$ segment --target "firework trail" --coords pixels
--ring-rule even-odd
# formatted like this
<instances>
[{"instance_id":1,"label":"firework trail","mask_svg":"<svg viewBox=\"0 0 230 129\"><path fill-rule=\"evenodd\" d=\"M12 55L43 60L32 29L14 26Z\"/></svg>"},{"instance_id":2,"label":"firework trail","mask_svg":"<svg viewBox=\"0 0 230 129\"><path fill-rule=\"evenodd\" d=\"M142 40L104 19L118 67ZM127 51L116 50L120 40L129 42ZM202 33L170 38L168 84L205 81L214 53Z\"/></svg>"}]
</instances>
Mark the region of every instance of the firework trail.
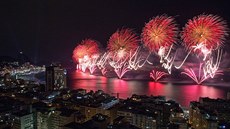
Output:
<instances>
[{"instance_id":1,"label":"firework trail","mask_svg":"<svg viewBox=\"0 0 230 129\"><path fill-rule=\"evenodd\" d=\"M141 49L139 46L135 51L134 53L130 52L128 63L129 63L129 69L133 70L132 69L136 70L144 66L144 65L147 61L149 56L150 56L150 52L147 56L148 57L141 56L144 55L140 52L141 50Z\"/></svg>"},{"instance_id":2,"label":"firework trail","mask_svg":"<svg viewBox=\"0 0 230 129\"><path fill-rule=\"evenodd\" d=\"M97 55L95 55L91 57L88 63L88 68L91 74L93 74L97 67L97 63L99 56Z\"/></svg>"},{"instance_id":3,"label":"firework trail","mask_svg":"<svg viewBox=\"0 0 230 129\"><path fill-rule=\"evenodd\" d=\"M104 53L99 59L97 63L98 68L101 70L102 75L105 75L107 72L106 68L106 64L109 58L110 54L108 53Z\"/></svg>"},{"instance_id":4,"label":"firework trail","mask_svg":"<svg viewBox=\"0 0 230 129\"><path fill-rule=\"evenodd\" d=\"M114 57L110 62L109 60L110 67L111 65L114 69L114 70L120 80L124 75L124 74L128 72L129 70L130 72L128 61L127 63L128 57L124 58L123 58L119 60L113 59L117 57Z\"/></svg>"},{"instance_id":5,"label":"firework trail","mask_svg":"<svg viewBox=\"0 0 230 129\"><path fill-rule=\"evenodd\" d=\"M156 82L164 76L168 75L168 73L161 71L152 70L150 73L150 77Z\"/></svg>"},{"instance_id":6,"label":"firework trail","mask_svg":"<svg viewBox=\"0 0 230 129\"><path fill-rule=\"evenodd\" d=\"M188 76L189 77L198 84L201 84L206 80L210 78L211 78L215 77L210 75L212 74L205 75L205 71L203 69L203 63L200 63L199 67L198 72L191 68L185 68L183 73L182 71L181 74L184 74ZM223 72L219 70L215 72L215 76L216 75L220 74L223 75Z\"/></svg>"}]
</instances>

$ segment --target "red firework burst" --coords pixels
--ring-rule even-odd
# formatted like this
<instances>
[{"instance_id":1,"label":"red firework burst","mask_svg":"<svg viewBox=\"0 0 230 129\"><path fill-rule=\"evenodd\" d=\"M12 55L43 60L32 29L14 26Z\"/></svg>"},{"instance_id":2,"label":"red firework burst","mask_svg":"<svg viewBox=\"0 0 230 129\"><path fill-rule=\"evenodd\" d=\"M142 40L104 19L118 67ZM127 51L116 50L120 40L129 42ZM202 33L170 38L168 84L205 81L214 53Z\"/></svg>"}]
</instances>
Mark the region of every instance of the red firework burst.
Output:
<instances>
[{"instance_id":1,"label":"red firework burst","mask_svg":"<svg viewBox=\"0 0 230 129\"><path fill-rule=\"evenodd\" d=\"M98 42L94 40L90 39L86 39L84 40L80 43L86 47L86 51L87 55L91 56L90 57L94 55L99 53L99 49Z\"/></svg>"},{"instance_id":2,"label":"red firework burst","mask_svg":"<svg viewBox=\"0 0 230 129\"><path fill-rule=\"evenodd\" d=\"M90 57L94 55L99 53L99 49L97 41L89 39L85 39L87 40L82 40L81 44L75 47L75 48L73 52L73 56L72 56L74 61L78 61L78 59L85 57L83 56L88 56Z\"/></svg>"},{"instance_id":3,"label":"red firework burst","mask_svg":"<svg viewBox=\"0 0 230 129\"><path fill-rule=\"evenodd\" d=\"M183 29L181 37L182 37L183 41L183 43L187 49L192 49L192 46L194 46L200 43L203 43L207 49L217 49L224 41L227 34L226 31L227 29L226 24L219 16L211 15L203 15L205 14L197 16L190 20L188 22Z\"/></svg>"},{"instance_id":4,"label":"red firework burst","mask_svg":"<svg viewBox=\"0 0 230 129\"><path fill-rule=\"evenodd\" d=\"M142 36L142 40L146 46L151 50L149 51L158 51L161 46L165 47L169 47L170 46L174 43L176 42L177 34L178 29L174 21L174 19L173 17L169 17L165 15L163 15L155 17L147 23L143 29Z\"/></svg>"},{"instance_id":5,"label":"red firework burst","mask_svg":"<svg viewBox=\"0 0 230 129\"><path fill-rule=\"evenodd\" d=\"M86 47L83 45L80 45L76 46L73 52L73 56L72 57L75 62L78 62L78 59L83 58L86 54Z\"/></svg>"},{"instance_id":6,"label":"red firework burst","mask_svg":"<svg viewBox=\"0 0 230 129\"><path fill-rule=\"evenodd\" d=\"M122 30L118 30L113 34L112 35L109 40L108 45L107 47L109 51L115 53L121 51L120 53L127 53L127 52L135 50L138 46L138 38L136 34L130 29L120 29Z\"/></svg>"}]
</instances>

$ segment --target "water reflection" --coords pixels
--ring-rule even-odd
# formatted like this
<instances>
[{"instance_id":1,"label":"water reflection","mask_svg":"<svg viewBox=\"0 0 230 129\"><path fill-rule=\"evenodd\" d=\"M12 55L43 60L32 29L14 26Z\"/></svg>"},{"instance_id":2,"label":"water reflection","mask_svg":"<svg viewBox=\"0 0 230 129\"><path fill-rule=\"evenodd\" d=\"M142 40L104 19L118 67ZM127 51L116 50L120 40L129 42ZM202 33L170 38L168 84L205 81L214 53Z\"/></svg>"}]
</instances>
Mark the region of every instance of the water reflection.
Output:
<instances>
[{"instance_id":1,"label":"water reflection","mask_svg":"<svg viewBox=\"0 0 230 129\"><path fill-rule=\"evenodd\" d=\"M190 101L197 100L201 97L220 98L225 98L227 93L230 89L229 87L207 86L197 85L193 85L165 83L166 84L159 83L140 80L120 80L116 78L108 78L101 76L96 76L76 71L70 74L70 78L69 83L70 88L75 89L81 88L89 90L102 90L112 95L116 95L116 93L119 93L119 97L121 98L125 98L129 97L133 94L146 95L161 95L166 96L167 99L172 99L177 101L183 106L188 106Z\"/></svg>"}]
</instances>

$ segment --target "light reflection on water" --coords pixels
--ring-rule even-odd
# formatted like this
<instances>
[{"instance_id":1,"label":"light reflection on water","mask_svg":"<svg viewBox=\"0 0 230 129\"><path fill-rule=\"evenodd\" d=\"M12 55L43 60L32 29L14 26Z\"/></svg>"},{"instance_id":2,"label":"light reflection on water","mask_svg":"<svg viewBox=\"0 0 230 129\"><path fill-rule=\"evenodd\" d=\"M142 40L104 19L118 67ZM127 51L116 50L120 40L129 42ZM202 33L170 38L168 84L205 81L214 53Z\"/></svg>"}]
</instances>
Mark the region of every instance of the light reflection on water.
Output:
<instances>
[{"instance_id":1,"label":"light reflection on water","mask_svg":"<svg viewBox=\"0 0 230 129\"><path fill-rule=\"evenodd\" d=\"M70 88L75 89L80 89L78 88L86 89L87 91L91 90L95 91L97 90L101 90L105 91L105 92L115 96L117 92L118 93L120 98L125 98L129 97L133 94L144 95L161 95L166 96L167 99L171 99L175 100L181 104L183 106L188 106L190 101L197 100L201 97L220 98L226 98L227 93L230 89L229 87L208 86L200 85L177 84L165 83L157 83L148 81L140 80L120 80L116 78L108 78L101 76L96 76L87 74L89 73L84 73L76 71L77 72L70 73L70 77L69 84Z\"/></svg>"}]
</instances>

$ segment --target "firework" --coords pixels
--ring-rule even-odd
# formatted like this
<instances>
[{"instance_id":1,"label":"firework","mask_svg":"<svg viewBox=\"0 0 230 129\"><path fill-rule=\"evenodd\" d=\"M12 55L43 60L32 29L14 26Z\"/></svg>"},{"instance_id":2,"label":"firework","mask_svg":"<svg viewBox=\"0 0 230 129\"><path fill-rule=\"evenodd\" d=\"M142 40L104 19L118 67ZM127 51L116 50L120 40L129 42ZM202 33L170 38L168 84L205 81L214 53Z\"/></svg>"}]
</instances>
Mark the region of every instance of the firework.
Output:
<instances>
[{"instance_id":1,"label":"firework","mask_svg":"<svg viewBox=\"0 0 230 129\"><path fill-rule=\"evenodd\" d=\"M109 52L114 53L112 54L117 54L119 58L121 58L125 56L125 55L131 51L135 50L138 46L138 38L135 33L133 33L131 29L120 29L122 30L118 30L113 34L112 35L109 40L108 44L108 48Z\"/></svg>"},{"instance_id":2,"label":"firework","mask_svg":"<svg viewBox=\"0 0 230 129\"><path fill-rule=\"evenodd\" d=\"M94 56L99 54L99 49L98 42L94 40L90 39L86 39L82 41L81 44L82 44L86 47L86 51L87 53L90 57L90 58Z\"/></svg>"},{"instance_id":3,"label":"firework","mask_svg":"<svg viewBox=\"0 0 230 129\"><path fill-rule=\"evenodd\" d=\"M148 58L150 54L149 53L147 57L146 57L141 54L140 50L141 52L141 48L139 46L135 51L131 51L130 50L129 55L128 55L123 58L117 57L115 57L120 55L114 55L113 58L111 58L109 62L110 66L111 66L115 69L114 70L119 78L123 78L121 77L127 72L131 70L136 70L144 66L144 65L147 61Z\"/></svg>"},{"instance_id":4,"label":"firework","mask_svg":"<svg viewBox=\"0 0 230 129\"><path fill-rule=\"evenodd\" d=\"M226 30L226 24L219 16L211 15L203 15L205 14L192 18L194 19L189 20L188 22L183 29L182 35L181 35L184 45L188 50L193 49L194 46L199 46L202 42L202 47L205 49L209 50L218 49L223 43L227 35Z\"/></svg>"},{"instance_id":5,"label":"firework","mask_svg":"<svg viewBox=\"0 0 230 129\"><path fill-rule=\"evenodd\" d=\"M106 67L106 63L108 60L110 54L108 53L104 53L103 56L100 57L97 63L98 68L101 70L102 75L105 75L107 72Z\"/></svg>"},{"instance_id":6,"label":"firework","mask_svg":"<svg viewBox=\"0 0 230 129\"><path fill-rule=\"evenodd\" d=\"M115 55L109 62L110 66L114 68L114 71L117 75L120 80L124 75L126 72L130 71L128 61L127 62L128 58L128 57L123 58L118 60L117 61Z\"/></svg>"},{"instance_id":7,"label":"firework","mask_svg":"<svg viewBox=\"0 0 230 129\"><path fill-rule=\"evenodd\" d=\"M83 41L79 44L81 45L76 46L73 52L73 58L75 61L79 61L79 59L81 59L85 56L89 56L91 59L91 56L95 56L94 55L99 53L99 49L97 41L89 39L85 39L87 40L81 40Z\"/></svg>"},{"instance_id":8,"label":"firework","mask_svg":"<svg viewBox=\"0 0 230 129\"><path fill-rule=\"evenodd\" d=\"M84 73L88 65L88 60L89 58L86 52L86 47L83 45L79 45L74 49L73 53L73 57L72 55L74 61L77 63L77 67L75 68L82 70Z\"/></svg>"},{"instance_id":9,"label":"firework","mask_svg":"<svg viewBox=\"0 0 230 129\"><path fill-rule=\"evenodd\" d=\"M94 40L90 39L85 39L87 40L83 40L82 43L86 48L87 54L88 54L90 58L89 58L87 66L91 74L94 74L92 73L96 70L97 66L97 60L99 56L99 49L98 42Z\"/></svg>"},{"instance_id":10,"label":"firework","mask_svg":"<svg viewBox=\"0 0 230 129\"><path fill-rule=\"evenodd\" d=\"M198 72L191 68L185 68L183 73L182 71L181 74L184 74L188 76L189 77L198 84L200 84L204 82L206 80L210 78L211 78L215 77L210 75L212 74L205 74L205 69L203 69L203 63L200 63L200 65L198 71ZM215 74L215 75L222 74L223 74L222 71L218 70L220 71L216 71Z\"/></svg>"},{"instance_id":11,"label":"firework","mask_svg":"<svg viewBox=\"0 0 230 129\"><path fill-rule=\"evenodd\" d=\"M204 74L205 77L210 76L212 78L213 78L218 70L220 63L222 55L222 50L218 50L217 56L215 60L215 61L214 63L213 57L209 58L209 60L206 60L206 61L203 68Z\"/></svg>"},{"instance_id":12,"label":"firework","mask_svg":"<svg viewBox=\"0 0 230 129\"><path fill-rule=\"evenodd\" d=\"M91 74L95 71L96 67L96 62L98 57L99 51L98 42L94 40L90 39L84 39L86 40L82 40L82 42L74 49L73 53L73 57L74 61L78 63L77 66L77 68L81 69L84 73L87 67L88 67L90 71Z\"/></svg>"},{"instance_id":13,"label":"firework","mask_svg":"<svg viewBox=\"0 0 230 129\"><path fill-rule=\"evenodd\" d=\"M101 69L102 76L103 74L105 76L107 72L107 69L105 67Z\"/></svg>"},{"instance_id":14,"label":"firework","mask_svg":"<svg viewBox=\"0 0 230 129\"><path fill-rule=\"evenodd\" d=\"M95 56L92 56L88 62L88 68L91 74L93 74L97 67L97 63L99 56L97 55L93 55Z\"/></svg>"},{"instance_id":15,"label":"firework","mask_svg":"<svg viewBox=\"0 0 230 129\"><path fill-rule=\"evenodd\" d=\"M90 62L88 55L86 55L82 58L79 58L79 64L78 65L79 69L83 71L84 73L89 65L89 60Z\"/></svg>"},{"instance_id":16,"label":"firework","mask_svg":"<svg viewBox=\"0 0 230 129\"><path fill-rule=\"evenodd\" d=\"M172 44L168 50L167 51L165 47L160 47L159 52L158 50L158 55L160 58L160 63L161 63L163 68L164 68L169 72L167 73L171 74L171 70L173 65L176 54L175 55L171 55L170 57L170 53L172 49Z\"/></svg>"},{"instance_id":17,"label":"firework","mask_svg":"<svg viewBox=\"0 0 230 129\"><path fill-rule=\"evenodd\" d=\"M122 77L126 72L130 71L128 59L129 59L129 54L134 52L137 49L138 45L138 38L135 33L133 33L131 29L120 29L122 30L117 30L110 38L108 44L108 50L111 54L112 55L110 59L109 60L109 65L113 67L115 72L119 78L123 78Z\"/></svg>"},{"instance_id":18,"label":"firework","mask_svg":"<svg viewBox=\"0 0 230 129\"><path fill-rule=\"evenodd\" d=\"M207 71L207 74L213 74L210 76L213 76L215 72L218 68L219 66L217 61L217 63L213 65L213 61L208 61L213 59L210 59L214 50L218 50L219 52L220 47L223 43L227 35L226 31L227 31L226 23L218 16L212 15L200 15L196 17L195 17L191 20L188 21L188 22L184 28L181 36L183 41L183 44L189 51L185 58L179 66L174 66L178 69L181 68L185 61L188 57L191 52L199 53L198 54L198 56L203 56L203 61L209 62L209 64L205 63L205 67L209 67ZM221 54L220 56L219 54L217 58L221 58Z\"/></svg>"},{"instance_id":19,"label":"firework","mask_svg":"<svg viewBox=\"0 0 230 129\"><path fill-rule=\"evenodd\" d=\"M153 80L154 78L155 83L156 82L164 76L168 75L168 73L161 71L152 70L150 73L150 76Z\"/></svg>"},{"instance_id":20,"label":"firework","mask_svg":"<svg viewBox=\"0 0 230 129\"><path fill-rule=\"evenodd\" d=\"M155 17L147 23L143 29L142 36L142 41L145 43L143 44L151 50L149 51L158 51L162 46L164 47L168 47L172 45L172 44L176 42L178 28L177 28L173 17L169 17L165 15L163 15Z\"/></svg>"},{"instance_id":21,"label":"firework","mask_svg":"<svg viewBox=\"0 0 230 129\"><path fill-rule=\"evenodd\" d=\"M86 55L87 55L86 51L86 47L83 45L79 45L77 46L76 46L73 52L73 56L72 56L74 61L77 62L79 62L79 58L80 60Z\"/></svg>"},{"instance_id":22,"label":"firework","mask_svg":"<svg viewBox=\"0 0 230 129\"><path fill-rule=\"evenodd\" d=\"M148 47L151 52L156 52L157 54L160 58L160 62L164 68L168 70L168 73L171 73L171 69L174 61L175 56L170 56L170 53L173 45L176 41L177 37L177 33L178 29L176 25L173 17L169 17L165 15L163 15L155 17L147 23L143 29L142 36L142 41L143 41L145 46Z\"/></svg>"},{"instance_id":23,"label":"firework","mask_svg":"<svg viewBox=\"0 0 230 129\"><path fill-rule=\"evenodd\" d=\"M135 51L134 53L130 52L128 63L129 63L129 69L133 69L136 70L144 66L144 65L147 61L147 60L150 55L150 52L147 57L141 56L144 54L140 52L141 50L141 49L139 46Z\"/></svg>"}]
</instances>

